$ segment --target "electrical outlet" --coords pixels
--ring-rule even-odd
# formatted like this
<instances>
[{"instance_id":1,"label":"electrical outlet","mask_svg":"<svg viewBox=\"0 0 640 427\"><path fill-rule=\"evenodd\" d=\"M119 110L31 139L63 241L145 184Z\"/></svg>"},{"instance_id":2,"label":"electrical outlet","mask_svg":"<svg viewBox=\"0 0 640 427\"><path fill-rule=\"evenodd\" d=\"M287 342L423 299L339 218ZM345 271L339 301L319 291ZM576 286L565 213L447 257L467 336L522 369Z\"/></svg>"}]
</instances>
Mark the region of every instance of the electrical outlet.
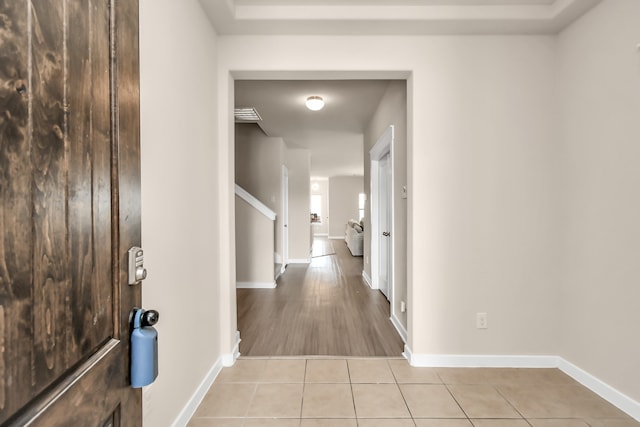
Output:
<instances>
[{"instance_id":1,"label":"electrical outlet","mask_svg":"<svg viewBox=\"0 0 640 427\"><path fill-rule=\"evenodd\" d=\"M401 301L400 306L400 310L402 313L406 312L406 303L405 301Z\"/></svg>"},{"instance_id":2,"label":"electrical outlet","mask_svg":"<svg viewBox=\"0 0 640 427\"><path fill-rule=\"evenodd\" d=\"M476 325L477 329L488 329L487 313L477 313L476 316Z\"/></svg>"}]
</instances>

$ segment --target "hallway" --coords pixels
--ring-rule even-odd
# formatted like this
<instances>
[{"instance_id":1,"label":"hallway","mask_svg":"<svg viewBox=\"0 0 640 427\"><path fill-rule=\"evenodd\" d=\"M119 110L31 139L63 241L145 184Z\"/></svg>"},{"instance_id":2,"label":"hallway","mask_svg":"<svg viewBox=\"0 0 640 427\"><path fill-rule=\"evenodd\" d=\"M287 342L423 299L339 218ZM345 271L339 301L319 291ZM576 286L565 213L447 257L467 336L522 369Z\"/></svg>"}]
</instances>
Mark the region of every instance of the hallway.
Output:
<instances>
[{"instance_id":1,"label":"hallway","mask_svg":"<svg viewBox=\"0 0 640 427\"><path fill-rule=\"evenodd\" d=\"M379 291L368 288L361 278L363 259L350 254L344 241L315 238L311 264L305 265L291 264L278 280L276 289L237 289L238 327L241 336L240 353L244 356L271 356L320 355L372 357L376 356L399 357L403 349L403 342L389 320L389 303Z\"/></svg>"}]
</instances>

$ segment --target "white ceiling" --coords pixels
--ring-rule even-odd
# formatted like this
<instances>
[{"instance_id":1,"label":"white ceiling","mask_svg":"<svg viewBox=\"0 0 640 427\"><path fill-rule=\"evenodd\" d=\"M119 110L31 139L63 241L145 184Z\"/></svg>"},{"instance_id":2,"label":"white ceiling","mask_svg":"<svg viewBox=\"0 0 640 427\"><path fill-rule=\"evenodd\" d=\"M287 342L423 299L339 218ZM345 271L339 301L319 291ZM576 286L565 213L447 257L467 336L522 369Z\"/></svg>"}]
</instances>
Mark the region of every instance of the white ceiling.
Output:
<instances>
[{"instance_id":1,"label":"white ceiling","mask_svg":"<svg viewBox=\"0 0 640 427\"><path fill-rule=\"evenodd\" d=\"M199 0L219 34L261 34L268 35L283 34L332 35L355 34L359 35L380 34L515 34L556 33L602 0Z\"/></svg>"},{"instance_id":2,"label":"white ceiling","mask_svg":"<svg viewBox=\"0 0 640 427\"><path fill-rule=\"evenodd\" d=\"M557 33L602 0L199 0L219 35L371 35L399 34L406 35L443 34L552 34ZM373 113L387 84L382 81L237 81L236 86L236 107L256 107L264 120L261 125L268 135L282 137L290 147L303 147L312 150L312 175L322 177L340 175L362 175L362 135L364 127ZM310 95L322 95L327 101L326 108L316 113L304 109L304 99Z\"/></svg>"},{"instance_id":3,"label":"white ceiling","mask_svg":"<svg viewBox=\"0 0 640 427\"><path fill-rule=\"evenodd\" d=\"M235 104L236 108L247 107L255 107L263 119L259 124L268 136L282 137L289 147L310 149L311 153L311 176L319 177L363 175L363 133L387 87L389 81L371 80L291 81L257 81L237 80L235 86ZM325 108L316 112L308 110L305 106L306 97L319 94L325 101Z\"/></svg>"}]
</instances>

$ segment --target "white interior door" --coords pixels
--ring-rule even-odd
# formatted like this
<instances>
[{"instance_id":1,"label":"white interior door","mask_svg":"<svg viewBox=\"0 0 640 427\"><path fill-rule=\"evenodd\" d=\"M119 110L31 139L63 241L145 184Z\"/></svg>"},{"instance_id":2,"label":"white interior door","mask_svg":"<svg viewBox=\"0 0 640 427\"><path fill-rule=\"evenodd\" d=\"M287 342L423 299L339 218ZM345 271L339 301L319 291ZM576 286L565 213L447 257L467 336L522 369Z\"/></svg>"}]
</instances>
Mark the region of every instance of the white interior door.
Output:
<instances>
[{"instance_id":1,"label":"white interior door","mask_svg":"<svg viewBox=\"0 0 640 427\"><path fill-rule=\"evenodd\" d=\"M371 221L371 288L380 290L390 302L392 314L394 305L393 262L393 238L391 234L393 230L393 150L394 126L389 126L370 150L371 166L371 203L370 207Z\"/></svg>"},{"instance_id":2,"label":"white interior door","mask_svg":"<svg viewBox=\"0 0 640 427\"><path fill-rule=\"evenodd\" d=\"M380 239L378 266L379 266L378 275L379 273L378 282L380 291L389 299L390 280L391 268L391 220L391 169L390 156L387 152L378 162L378 172L379 194L378 212Z\"/></svg>"},{"instance_id":3,"label":"white interior door","mask_svg":"<svg viewBox=\"0 0 640 427\"><path fill-rule=\"evenodd\" d=\"M282 223L283 233L283 267L288 265L289 255L288 220L288 170L285 165L282 168L283 175L282 180L283 189L282 187L283 203L283 219Z\"/></svg>"}]
</instances>

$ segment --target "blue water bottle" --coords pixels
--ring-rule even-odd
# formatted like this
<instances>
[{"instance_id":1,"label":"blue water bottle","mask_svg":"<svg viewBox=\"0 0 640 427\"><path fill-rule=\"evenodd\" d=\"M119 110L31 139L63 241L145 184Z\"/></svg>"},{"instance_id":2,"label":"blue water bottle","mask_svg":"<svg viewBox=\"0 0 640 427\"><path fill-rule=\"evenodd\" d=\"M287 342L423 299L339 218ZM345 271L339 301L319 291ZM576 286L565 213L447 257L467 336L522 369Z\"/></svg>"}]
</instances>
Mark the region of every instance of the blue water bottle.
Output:
<instances>
[{"instance_id":1,"label":"blue water bottle","mask_svg":"<svg viewBox=\"0 0 640 427\"><path fill-rule=\"evenodd\" d=\"M159 313L154 310L149 310L135 309L133 315L133 330L131 334L131 387L138 388L151 384L156 378L158 374L158 335L156 329L152 327L159 321Z\"/></svg>"}]
</instances>

